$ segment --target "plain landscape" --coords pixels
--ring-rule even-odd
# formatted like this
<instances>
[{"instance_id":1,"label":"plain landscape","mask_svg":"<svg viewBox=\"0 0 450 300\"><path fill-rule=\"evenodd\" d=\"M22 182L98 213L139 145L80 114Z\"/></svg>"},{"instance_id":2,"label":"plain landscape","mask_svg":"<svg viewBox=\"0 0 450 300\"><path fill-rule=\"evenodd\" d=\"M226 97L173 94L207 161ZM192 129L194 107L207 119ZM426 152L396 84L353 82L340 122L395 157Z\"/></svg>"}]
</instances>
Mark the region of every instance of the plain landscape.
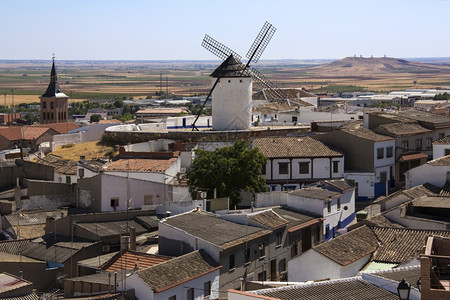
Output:
<instances>
[{"instance_id":1,"label":"plain landscape","mask_svg":"<svg viewBox=\"0 0 450 300\"><path fill-rule=\"evenodd\" d=\"M433 58L401 59L385 57L349 57L339 60L284 60L260 61L256 67L267 77L278 83L278 87L304 87L313 92L371 91L380 93L411 88L432 88L450 86L450 58ZM158 92L180 96L206 95L211 86L211 72L219 65L220 61L63 61L56 61L57 65L58 80L63 91L74 101L105 98L118 95L127 98L136 98L157 97ZM37 102L48 85L51 61L37 60L0 60L0 104L11 105L13 93L15 104ZM254 86L254 91L258 90L259 86Z\"/></svg>"}]
</instances>

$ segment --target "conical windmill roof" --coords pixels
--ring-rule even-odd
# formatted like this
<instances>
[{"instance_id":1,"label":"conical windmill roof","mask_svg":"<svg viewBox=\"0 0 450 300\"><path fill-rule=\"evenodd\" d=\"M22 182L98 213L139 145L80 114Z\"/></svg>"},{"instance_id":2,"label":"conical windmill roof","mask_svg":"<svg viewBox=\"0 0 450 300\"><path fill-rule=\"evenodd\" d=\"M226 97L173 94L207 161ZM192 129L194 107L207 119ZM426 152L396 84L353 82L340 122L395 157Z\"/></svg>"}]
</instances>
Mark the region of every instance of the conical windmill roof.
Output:
<instances>
[{"instance_id":1,"label":"conical windmill roof","mask_svg":"<svg viewBox=\"0 0 450 300\"><path fill-rule=\"evenodd\" d=\"M217 77L215 78L222 77L251 77L247 69L244 71L245 67L246 66L239 61L235 59L233 55L231 55L210 75L213 77Z\"/></svg>"}]
</instances>

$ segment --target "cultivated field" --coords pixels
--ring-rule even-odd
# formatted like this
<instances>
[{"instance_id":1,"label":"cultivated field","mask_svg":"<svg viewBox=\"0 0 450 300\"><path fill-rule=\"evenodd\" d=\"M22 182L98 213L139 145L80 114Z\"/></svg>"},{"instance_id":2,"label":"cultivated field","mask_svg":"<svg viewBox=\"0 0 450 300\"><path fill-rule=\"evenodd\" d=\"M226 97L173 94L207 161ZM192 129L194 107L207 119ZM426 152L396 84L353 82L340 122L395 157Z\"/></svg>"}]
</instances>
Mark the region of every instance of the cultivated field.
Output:
<instances>
[{"instance_id":1,"label":"cultivated field","mask_svg":"<svg viewBox=\"0 0 450 300\"><path fill-rule=\"evenodd\" d=\"M221 61L56 61L58 78L62 91L70 97L71 101L80 101L85 99L106 98L113 96L144 98L148 96L159 97L154 94L160 92L186 96L208 93L211 83L210 73L219 65ZM383 92L408 88L430 88L450 86L450 59L441 59L435 65L391 59L365 59L348 58L319 66L317 61L311 62L290 60L263 62L258 63L258 69L270 79L279 82L279 87L304 87L313 91L328 91L359 90ZM4 104L6 92L6 104L11 106L12 90L14 90L14 104L37 102L48 86L51 61L0 61L0 105ZM254 87L255 91L259 89L258 85Z\"/></svg>"}]
</instances>

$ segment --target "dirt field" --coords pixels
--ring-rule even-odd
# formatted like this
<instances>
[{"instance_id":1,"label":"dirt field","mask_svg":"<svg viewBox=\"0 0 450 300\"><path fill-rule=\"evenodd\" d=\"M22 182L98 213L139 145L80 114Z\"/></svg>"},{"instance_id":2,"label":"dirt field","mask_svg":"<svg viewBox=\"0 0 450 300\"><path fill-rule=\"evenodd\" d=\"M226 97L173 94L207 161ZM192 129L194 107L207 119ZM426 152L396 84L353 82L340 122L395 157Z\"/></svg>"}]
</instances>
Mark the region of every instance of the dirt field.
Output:
<instances>
[{"instance_id":1,"label":"dirt field","mask_svg":"<svg viewBox=\"0 0 450 300\"><path fill-rule=\"evenodd\" d=\"M148 96L156 97L155 93L162 91L177 95L188 96L199 94L207 94L211 86L211 72L219 65L221 61L165 62L133 61L56 61L59 84L63 92L70 97L70 101L81 101L86 99L105 98L115 95L138 98L144 98ZM261 61L257 67L267 78L277 82L279 87L305 87L313 91L326 87L332 90L333 86L358 86L367 91L384 92L409 88L433 88L443 86L450 86L450 67L443 65L426 65L408 64L407 68L402 66L402 60L396 65L391 60L388 64L382 62L374 66L375 59L368 66L359 64L351 65L345 59L328 64L317 66L306 65L294 61L277 65L276 61L265 64ZM39 102L39 96L45 92L50 79L51 61L0 61L0 105L4 104L6 92L6 104L11 105L12 95L11 89L14 89L14 105L21 103ZM255 91L261 88L254 84Z\"/></svg>"}]
</instances>

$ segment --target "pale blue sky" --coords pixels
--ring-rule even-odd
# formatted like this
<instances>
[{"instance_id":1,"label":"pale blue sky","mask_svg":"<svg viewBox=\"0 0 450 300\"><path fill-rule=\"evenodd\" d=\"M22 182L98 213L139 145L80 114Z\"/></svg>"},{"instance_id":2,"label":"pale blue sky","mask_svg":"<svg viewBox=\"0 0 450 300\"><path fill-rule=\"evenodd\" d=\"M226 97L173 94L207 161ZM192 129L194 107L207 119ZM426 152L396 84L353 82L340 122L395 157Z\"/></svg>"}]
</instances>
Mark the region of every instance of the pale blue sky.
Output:
<instances>
[{"instance_id":1,"label":"pale blue sky","mask_svg":"<svg viewBox=\"0 0 450 300\"><path fill-rule=\"evenodd\" d=\"M266 20L278 29L261 59L302 59L341 58L352 55L403 57L450 57L450 0L384 0L376 1L354 0L319 0L315 1L251 0L230 1L162 0L122 0L76 0L53 1L47 0L0 0L0 59L50 59L54 51L58 60L97 60L102 59L125 60L206 60L216 58L200 46L205 32L242 55L246 52Z\"/></svg>"}]
</instances>

